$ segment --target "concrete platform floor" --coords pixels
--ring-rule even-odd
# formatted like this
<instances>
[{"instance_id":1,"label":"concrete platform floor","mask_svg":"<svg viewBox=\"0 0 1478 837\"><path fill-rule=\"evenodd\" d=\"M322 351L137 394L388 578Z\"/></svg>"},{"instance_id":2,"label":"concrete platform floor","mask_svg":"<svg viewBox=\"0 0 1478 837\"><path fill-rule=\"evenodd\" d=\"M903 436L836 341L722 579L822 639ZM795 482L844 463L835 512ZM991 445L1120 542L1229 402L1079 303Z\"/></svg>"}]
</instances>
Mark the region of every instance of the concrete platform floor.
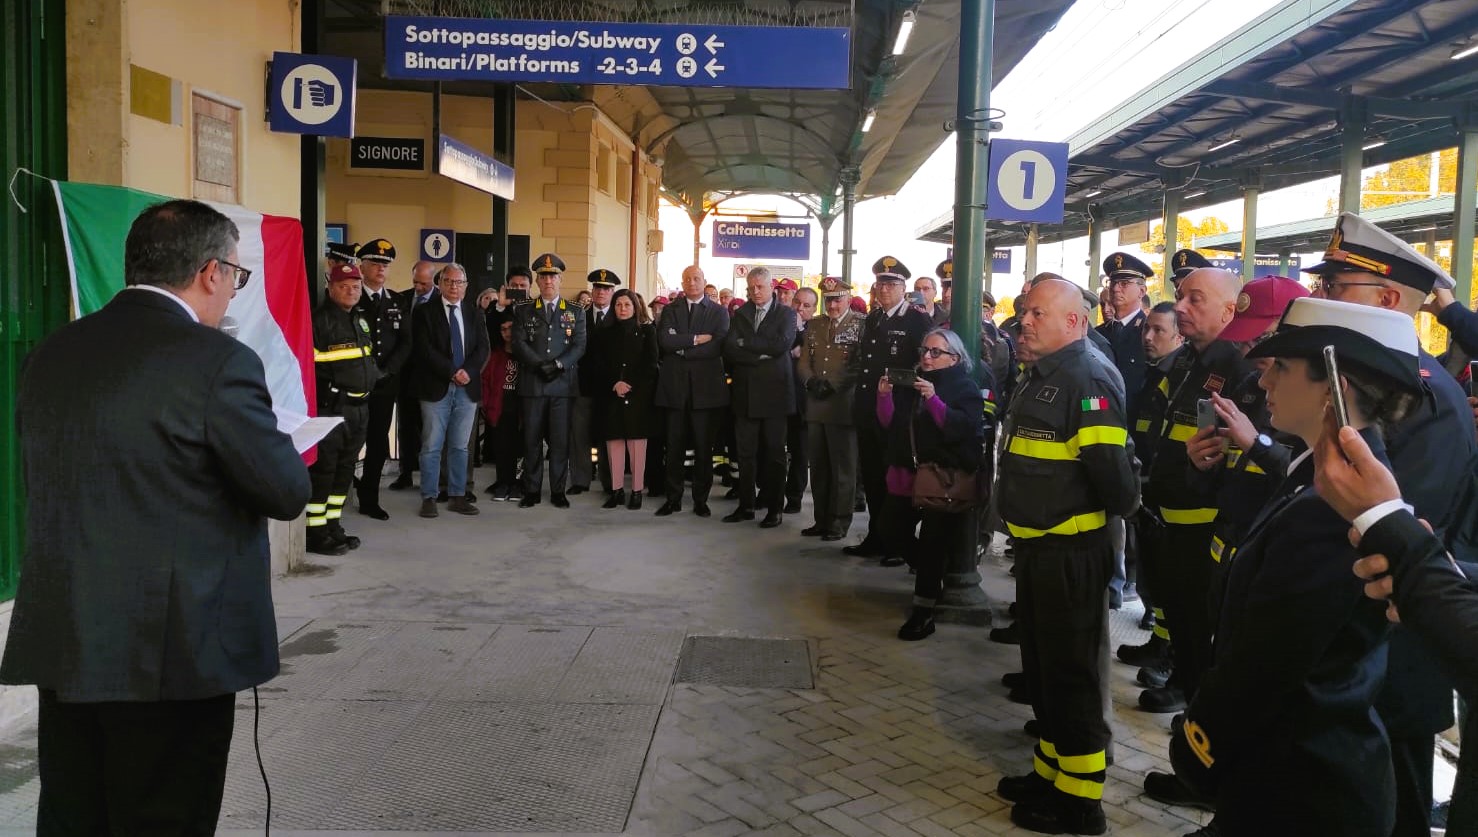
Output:
<instances>
[{"instance_id":1,"label":"concrete platform floor","mask_svg":"<svg viewBox=\"0 0 1478 837\"><path fill-rule=\"evenodd\" d=\"M273 830L278 834L623 833L633 835L1017 835L994 785L1001 776L1030 770L1030 740L1020 731L1030 709L1007 701L999 676L1019 668L1017 648L988 642L985 628L946 624L923 643L903 643L893 636L909 607L912 577L801 536L811 505L775 530L719 522L734 503L716 499L713 518L654 517L651 497L642 511L601 510L599 493L573 497L570 511L479 500L480 516L419 519L416 493L385 491L382 500L393 519L383 523L349 512L344 523L365 545L343 558L314 558L308 571L275 582L286 672L262 689L262 748L274 795ZM1113 665L1116 753L1105 797L1112 833L1132 837L1187 834L1205 815L1154 803L1139 792L1144 773L1163 768L1169 718L1134 711L1134 669ZM684 635L804 638L815 675L815 689L771 689L672 682ZM34 725L20 725L0 737L0 833L28 833L34 821ZM261 832L261 787L251 746L251 695L239 707L222 834ZM1003 610L1013 587L1003 563L989 558L981 569L993 601ZM1133 608L1113 614L1115 641L1143 641Z\"/></svg>"}]
</instances>

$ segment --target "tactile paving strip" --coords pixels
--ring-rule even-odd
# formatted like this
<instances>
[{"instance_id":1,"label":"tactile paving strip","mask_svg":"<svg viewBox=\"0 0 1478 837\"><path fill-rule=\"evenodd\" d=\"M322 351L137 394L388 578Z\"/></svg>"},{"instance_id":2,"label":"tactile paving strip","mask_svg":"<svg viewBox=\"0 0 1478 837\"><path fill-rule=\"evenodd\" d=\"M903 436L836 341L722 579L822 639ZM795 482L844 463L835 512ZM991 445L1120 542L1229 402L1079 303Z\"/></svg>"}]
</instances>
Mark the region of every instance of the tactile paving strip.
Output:
<instances>
[{"instance_id":1,"label":"tactile paving strip","mask_svg":"<svg viewBox=\"0 0 1478 837\"><path fill-rule=\"evenodd\" d=\"M734 637L693 636L688 638L684 644L678 667L677 682L709 685L764 688L812 689L814 684L808 644L805 640L765 639Z\"/></svg>"}]
</instances>

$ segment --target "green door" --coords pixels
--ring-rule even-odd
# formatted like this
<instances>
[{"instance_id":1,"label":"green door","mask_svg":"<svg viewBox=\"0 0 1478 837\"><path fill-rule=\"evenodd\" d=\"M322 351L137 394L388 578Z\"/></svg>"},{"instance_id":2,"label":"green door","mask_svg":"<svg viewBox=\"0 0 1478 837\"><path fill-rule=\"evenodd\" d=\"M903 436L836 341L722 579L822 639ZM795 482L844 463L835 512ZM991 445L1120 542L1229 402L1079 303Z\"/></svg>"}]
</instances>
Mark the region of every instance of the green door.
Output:
<instances>
[{"instance_id":1,"label":"green door","mask_svg":"<svg viewBox=\"0 0 1478 837\"><path fill-rule=\"evenodd\" d=\"M24 540L24 497L14 425L16 384L23 357L42 337L67 321L68 287L57 219L48 183L21 174L0 198L5 205L0 226L0 600L14 596L19 558ZM44 0L7 0L0 9L0 175L8 184L19 167L57 180L66 178L65 34L61 3ZM22 213L12 195L31 211ZM87 401L83 392L78 403Z\"/></svg>"}]
</instances>

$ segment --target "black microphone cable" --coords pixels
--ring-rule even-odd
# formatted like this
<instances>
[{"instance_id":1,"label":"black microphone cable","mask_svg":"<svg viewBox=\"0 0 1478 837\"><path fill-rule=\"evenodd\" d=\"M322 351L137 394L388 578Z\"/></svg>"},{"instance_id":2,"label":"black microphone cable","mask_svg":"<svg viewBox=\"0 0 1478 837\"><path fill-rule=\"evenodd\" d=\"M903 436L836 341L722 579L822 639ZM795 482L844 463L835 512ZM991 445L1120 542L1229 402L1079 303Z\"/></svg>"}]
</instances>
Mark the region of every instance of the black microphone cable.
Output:
<instances>
[{"instance_id":1,"label":"black microphone cable","mask_svg":"<svg viewBox=\"0 0 1478 837\"><path fill-rule=\"evenodd\" d=\"M253 686L254 711L253 728L254 747L257 762L264 787L266 798L266 811L264 821L264 836L270 837L270 819L272 804L271 792L261 753L259 732L260 722L260 702L257 687Z\"/></svg>"}]
</instances>

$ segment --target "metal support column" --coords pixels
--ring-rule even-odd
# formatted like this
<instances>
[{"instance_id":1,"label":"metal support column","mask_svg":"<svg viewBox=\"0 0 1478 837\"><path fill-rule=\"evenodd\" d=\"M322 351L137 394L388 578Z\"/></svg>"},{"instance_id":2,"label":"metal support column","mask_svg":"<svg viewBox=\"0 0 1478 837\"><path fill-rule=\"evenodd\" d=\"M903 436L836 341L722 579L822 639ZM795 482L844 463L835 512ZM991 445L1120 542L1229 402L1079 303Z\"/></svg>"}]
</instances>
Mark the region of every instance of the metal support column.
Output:
<instances>
[{"instance_id":1,"label":"metal support column","mask_svg":"<svg viewBox=\"0 0 1478 837\"><path fill-rule=\"evenodd\" d=\"M1362 181L1363 158L1367 117L1364 101L1358 97L1346 96L1341 103L1340 116L1342 135L1341 177L1338 210L1356 213L1360 212Z\"/></svg>"},{"instance_id":2,"label":"metal support column","mask_svg":"<svg viewBox=\"0 0 1478 837\"><path fill-rule=\"evenodd\" d=\"M1167 295L1173 298L1174 286L1170 278L1172 272L1171 265L1171 257L1180 247L1178 240L1178 230L1180 199L1180 192L1178 188L1167 188L1164 197L1163 209L1164 251L1161 275Z\"/></svg>"},{"instance_id":3,"label":"metal support column","mask_svg":"<svg viewBox=\"0 0 1478 837\"><path fill-rule=\"evenodd\" d=\"M1039 235L1039 225L1033 222L1028 229L1025 247L1024 279L1029 280L1037 274Z\"/></svg>"},{"instance_id":4,"label":"metal support column","mask_svg":"<svg viewBox=\"0 0 1478 837\"><path fill-rule=\"evenodd\" d=\"M1473 271L1475 215L1475 201L1478 191L1478 124L1470 123L1463 126L1460 140L1457 172L1452 250L1452 275L1456 282L1455 295L1464 305L1471 306L1473 298Z\"/></svg>"},{"instance_id":5,"label":"metal support column","mask_svg":"<svg viewBox=\"0 0 1478 837\"><path fill-rule=\"evenodd\" d=\"M1291 250L1288 248L1283 248L1278 251L1279 261L1279 267L1277 275L1289 278L1296 278L1291 276L1289 272L1291 265Z\"/></svg>"},{"instance_id":6,"label":"metal support column","mask_svg":"<svg viewBox=\"0 0 1478 837\"><path fill-rule=\"evenodd\" d=\"M954 274L956 278L950 311L952 327L967 347L979 346L981 326L981 301L989 254L984 211L987 193L987 144L989 132L989 96L993 85L992 70L995 0L963 0L961 5L956 126L957 151L954 216ZM940 604L956 611L951 615L972 621L989 617L988 600L980 585L977 551L980 536L978 520L986 516L969 514L964 526L965 535L959 549L946 558L944 589Z\"/></svg>"},{"instance_id":7,"label":"metal support column","mask_svg":"<svg viewBox=\"0 0 1478 837\"><path fill-rule=\"evenodd\" d=\"M1096 285L1102 259L1100 238L1102 233L1103 222L1092 215L1096 208L1090 206L1090 211L1088 227L1088 262L1086 266L1089 278L1086 284L1090 287Z\"/></svg>"},{"instance_id":8,"label":"metal support column","mask_svg":"<svg viewBox=\"0 0 1478 837\"><path fill-rule=\"evenodd\" d=\"M836 216L832 215L819 215L817 220L820 224L822 233L821 260L821 274L823 278L829 275L829 258L830 254L829 235L830 228Z\"/></svg>"},{"instance_id":9,"label":"metal support column","mask_svg":"<svg viewBox=\"0 0 1478 837\"><path fill-rule=\"evenodd\" d=\"M1255 274L1255 258L1257 246L1257 204L1260 191L1259 186L1250 185L1243 188L1242 274L1243 283L1251 280Z\"/></svg>"},{"instance_id":10,"label":"metal support column","mask_svg":"<svg viewBox=\"0 0 1478 837\"><path fill-rule=\"evenodd\" d=\"M310 301L314 306L322 298L325 290L324 255L326 244L326 143L323 137L304 135L300 139L300 221L302 226ZM325 0L304 0L300 8L301 18L301 53L316 54L320 52L325 30L324 12Z\"/></svg>"},{"instance_id":11,"label":"metal support column","mask_svg":"<svg viewBox=\"0 0 1478 837\"><path fill-rule=\"evenodd\" d=\"M844 282L855 288L852 269L852 262L855 251L853 245L853 238L856 195L856 188L860 180L860 171L854 167L842 169L839 179L843 188L843 245L840 253L842 261L842 277Z\"/></svg>"},{"instance_id":12,"label":"metal support column","mask_svg":"<svg viewBox=\"0 0 1478 837\"><path fill-rule=\"evenodd\" d=\"M1423 242L1423 251L1426 256L1435 261L1437 257L1437 229L1434 227L1426 231Z\"/></svg>"}]
</instances>

